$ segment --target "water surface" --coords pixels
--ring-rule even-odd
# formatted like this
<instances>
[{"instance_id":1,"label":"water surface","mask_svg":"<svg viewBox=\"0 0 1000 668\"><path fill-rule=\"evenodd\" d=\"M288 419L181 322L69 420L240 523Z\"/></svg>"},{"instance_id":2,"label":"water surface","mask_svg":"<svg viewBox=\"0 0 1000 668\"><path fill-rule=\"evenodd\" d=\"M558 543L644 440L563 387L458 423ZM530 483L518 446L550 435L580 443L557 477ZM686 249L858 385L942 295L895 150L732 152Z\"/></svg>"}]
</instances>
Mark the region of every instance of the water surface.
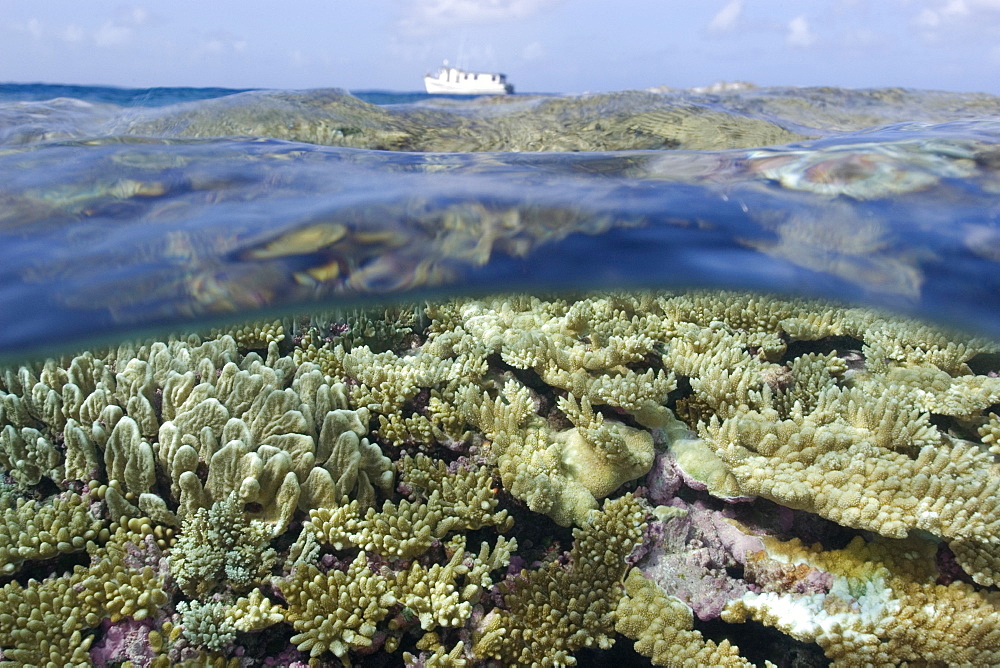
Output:
<instances>
[{"instance_id":1,"label":"water surface","mask_svg":"<svg viewBox=\"0 0 1000 668\"><path fill-rule=\"evenodd\" d=\"M338 91L229 91L214 89L122 89L0 85L0 238L0 354L15 356L159 329L394 298L483 291L696 286L766 290L875 304L1000 336L1000 206L1000 97L907 90L755 89L713 95L643 91L577 96L526 95L471 99Z\"/></svg>"}]
</instances>

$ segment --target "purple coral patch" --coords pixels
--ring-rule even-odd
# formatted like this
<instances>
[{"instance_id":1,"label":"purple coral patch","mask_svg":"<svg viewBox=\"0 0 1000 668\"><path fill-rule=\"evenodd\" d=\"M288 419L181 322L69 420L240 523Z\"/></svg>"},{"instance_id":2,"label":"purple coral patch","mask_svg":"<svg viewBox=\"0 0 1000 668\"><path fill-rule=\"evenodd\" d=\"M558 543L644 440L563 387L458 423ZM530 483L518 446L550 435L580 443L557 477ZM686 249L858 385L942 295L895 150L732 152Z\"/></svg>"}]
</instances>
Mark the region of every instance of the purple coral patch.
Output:
<instances>
[{"instance_id":1,"label":"purple coral patch","mask_svg":"<svg viewBox=\"0 0 1000 668\"><path fill-rule=\"evenodd\" d=\"M131 618L125 618L115 624L106 619L101 626L101 640L91 648L90 653L94 666L102 668L128 661L136 668L148 668L155 656L149 642L149 633L152 629L152 620L137 621Z\"/></svg>"}]
</instances>

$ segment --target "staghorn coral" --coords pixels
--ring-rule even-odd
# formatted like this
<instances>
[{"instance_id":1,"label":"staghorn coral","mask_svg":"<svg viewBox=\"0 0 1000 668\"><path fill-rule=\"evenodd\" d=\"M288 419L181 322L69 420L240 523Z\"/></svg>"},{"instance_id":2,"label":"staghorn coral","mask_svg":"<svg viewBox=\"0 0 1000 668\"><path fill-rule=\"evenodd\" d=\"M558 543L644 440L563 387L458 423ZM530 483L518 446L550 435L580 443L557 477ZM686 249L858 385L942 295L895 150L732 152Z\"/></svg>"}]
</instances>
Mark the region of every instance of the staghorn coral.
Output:
<instances>
[{"instance_id":1,"label":"staghorn coral","mask_svg":"<svg viewBox=\"0 0 1000 668\"><path fill-rule=\"evenodd\" d=\"M426 631L441 627L463 627L470 618L473 604L492 583L488 573L505 565L517 542L500 540L491 552L485 542L478 556L466 553L464 535L455 535L444 544L446 559L443 563L426 563L427 552L450 533L492 526L504 531L511 526L506 511L496 511L497 502L487 467L460 464L450 468L421 455L399 461L401 487L408 489L412 500L402 499L398 505L386 501L379 513L370 507L362 517L357 500L334 508L314 508L291 552L290 575L277 583L288 604L284 616L298 632L291 641L313 657L328 651L339 657L371 647L381 622L394 610ZM361 548L353 559L325 572L313 563L321 545L338 552ZM396 564L396 569L373 569L376 563ZM390 630L401 633L405 624L391 623Z\"/></svg>"},{"instance_id":2,"label":"staghorn coral","mask_svg":"<svg viewBox=\"0 0 1000 668\"><path fill-rule=\"evenodd\" d=\"M157 569L145 562L158 559L159 551L152 539L152 530L148 522L133 521L128 528L119 527L103 548L92 542L87 547L92 560L89 567L76 566L71 574L52 576L40 581L31 579L24 585L15 580L0 588L0 647L6 660L13 665L61 666L66 665L88 666L91 662L88 650L95 637L88 631L100 625L103 619L115 622L128 618L139 620L153 615L168 599L164 580Z\"/></svg>"},{"instance_id":3,"label":"staghorn coral","mask_svg":"<svg viewBox=\"0 0 1000 668\"><path fill-rule=\"evenodd\" d=\"M441 462L436 463L424 456L400 459L401 485L409 490L412 500L402 499L397 505L387 500L380 511L370 508L362 515L357 500L341 506L314 509L310 514L310 522L304 526L301 541L313 538L342 550L345 546L355 546L391 559L410 559L423 553L436 541L457 530L475 530L485 526L495 526L500 532L510 528L511 522L506 510L496 510L498 501L492 488L490 470L483 466L460 465L451 470Z\"/></svg>"},{"instance_id":4,"label":"staghorn coral","mask_svg":"<svg viewBox=\"0 0 1000 668\"><path fill-rule=\"evenodd\" d=\"M365 554L361 552L344 571L335 569L324 574L315 565L299 564L288 582L281 590L289 604L284 617L291 622L297 633L290 639L298 648L314 657L328 651L339 657L344 657L349 650L370 647L376 632L376 625L386 617L389 608L396 603L387 579L369 568Z\"/></svg>"},{"instance_id":5,"label":"staghorn coral","mask_svg":"<svg viewBox=\"0 0 1000 668\"><path fill-rule=\"evenodd\" d=\"M424 313L432 319L421 354L374 353L368 347L318 346L310 335L298 360L314 360L327 374L347 376L358 384L351 388L350 400L355 409L370 409L379 420L379 435L394 445L435 441L446 447L470 439L469 422L492 440L487 453L498 463L506 487L532 509L547 513L563 526L584 518L590 509L625 482L646 473L652 461L652 441L646 433L593 409L597 405L628 412L641 424L662 420L662 402L675 386L674 376L655 368L637 371L629 366L640 363L652 352L662 323L658 317L642 314L642 301L618 296L567 303L513 297L451 305L429 305ZM548 386L551 393L567 393L557 406L576 427L570 430L549 428L541 415L532 419L531 398L513 394L526 386L509 382L501 394L488 373L490 356L498 354L512 368L534 371ZM417 400L422 391L428 394L425 406ZM503 406L511 401L517 405L508 411Z\"/></svg>"}]
</instances>

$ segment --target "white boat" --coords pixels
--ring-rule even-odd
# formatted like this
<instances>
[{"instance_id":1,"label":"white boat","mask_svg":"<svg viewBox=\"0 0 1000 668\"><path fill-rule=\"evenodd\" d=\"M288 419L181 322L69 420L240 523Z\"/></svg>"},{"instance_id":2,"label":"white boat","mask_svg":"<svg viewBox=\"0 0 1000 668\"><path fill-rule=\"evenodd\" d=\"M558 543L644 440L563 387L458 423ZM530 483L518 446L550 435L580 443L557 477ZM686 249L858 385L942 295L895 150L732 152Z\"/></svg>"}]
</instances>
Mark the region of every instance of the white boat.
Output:
<instances>
[{"instance_id":1,"label":"white boat","mask_svg":"<svg viewBox=\"0 0 1000 668\"><path fill-rule=\"evenodd\" d=\"M436 73L425 75L424 80L426 91L431 94L459 94L472 95L495 94L508 94L513 92L513 85L507 82L505 74L468 72L455 67L449 67L446 62Z\"/></svg>"}]
</instances>

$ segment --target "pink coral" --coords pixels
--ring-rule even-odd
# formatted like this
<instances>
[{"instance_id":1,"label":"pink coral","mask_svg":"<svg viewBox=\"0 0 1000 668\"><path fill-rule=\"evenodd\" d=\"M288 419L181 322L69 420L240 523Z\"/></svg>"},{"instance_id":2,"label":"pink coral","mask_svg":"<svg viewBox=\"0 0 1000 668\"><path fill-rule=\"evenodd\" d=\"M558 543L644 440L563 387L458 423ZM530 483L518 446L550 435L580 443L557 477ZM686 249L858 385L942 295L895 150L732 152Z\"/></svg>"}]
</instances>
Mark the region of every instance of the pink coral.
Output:
<instances>
[{"instance_id":1,"label":"pink coral","mask_svg":"<svg viewBox=\"0 0 1000 668\"><path fill-rule=\"evenodd\" d=\"M136 668L147 668L155 656L150 646L149 634L152 629L152 620L137 621L131 618L125 618L113 624L108 620L104 621L101 628L102 639L91 648L92 665L103 668L128 661Z\"/></svg>"},{"instance_id":2,"label":"pink coral","mask_svg":"<svg viewBox=\"0 0 1000 668\"><path fill-rule=\"evenodd\" d=\"M809 522L792 511L761 500L750 503L735 503L730 498L724 503L709 496L702 485L693 484L680 469L672 453L664 452L659 454L647 478L645 495L654 503L684 511L683 515L649 523L643 553L637 563L640 569L670 594L682 599L702 621L717 618L728 601L742 597L748 591L790 591L803 593L827 591L832 581L830 575L807 567L798 568L773 561L765 555L763 542L755 535L788 531L800 523L809 528Z\"/></svg>"}]
</instances>

